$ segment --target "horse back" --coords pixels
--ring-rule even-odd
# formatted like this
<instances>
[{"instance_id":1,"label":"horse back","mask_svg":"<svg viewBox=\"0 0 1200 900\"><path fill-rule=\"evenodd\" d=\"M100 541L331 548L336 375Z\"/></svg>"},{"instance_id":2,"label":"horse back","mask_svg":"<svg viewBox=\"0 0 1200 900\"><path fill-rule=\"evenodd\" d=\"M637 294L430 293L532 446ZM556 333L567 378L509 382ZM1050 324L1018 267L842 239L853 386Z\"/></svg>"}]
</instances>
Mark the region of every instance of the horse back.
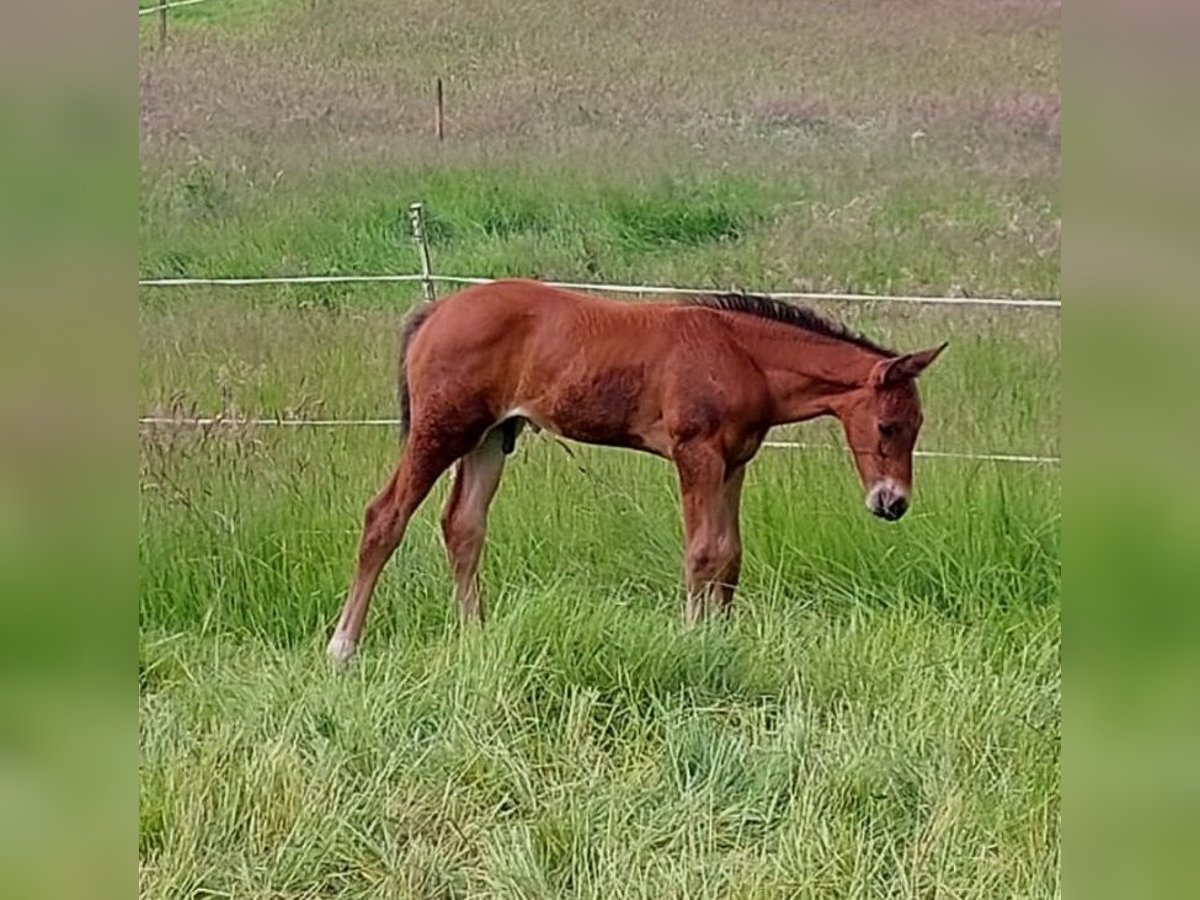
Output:
<instances>
[{"instance_id":1,"label":"horse back","mask_svg":"<svg viewBox=\"0 0 1200 900\"><path fill-rule=\"evenodd\" d=\"M710 432L756 402L755 368L725 330L719 313L679 303L616 301L549 287L534 281L512 280L473 287L442 300L412 342L410 377L416 398L426 391L441 395L446 402L472 403L497 421L520 415L550 431L581 442L643 449L666 455L679 434Z\"/></svg>"}]
</instances>

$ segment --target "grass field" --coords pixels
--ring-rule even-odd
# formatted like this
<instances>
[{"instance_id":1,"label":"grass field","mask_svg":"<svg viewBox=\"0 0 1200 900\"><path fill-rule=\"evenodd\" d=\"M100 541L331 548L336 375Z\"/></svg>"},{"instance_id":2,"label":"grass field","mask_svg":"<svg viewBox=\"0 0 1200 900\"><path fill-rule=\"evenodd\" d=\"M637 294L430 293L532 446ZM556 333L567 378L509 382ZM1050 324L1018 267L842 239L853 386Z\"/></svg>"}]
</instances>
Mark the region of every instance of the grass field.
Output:
<instances>
[{"instance_id":1,"label":"grass field","mask_svg":"<svg viewBox=\"0 0 1200 900\"><path fill-rule=\"evenodd\" d=\"M381 582L358 664L337 676L322 655L348 580L363 507L395 459L396 435L387 428L140 431L140 884L143 897L1051 897L1059 895L1060 475L1058 467L919 459L914 511L894 526L870 518L836 429L816 423L789 431L826 450L764 450L749 472L743 513L747 558L734 622L688 632L680 626L681 525L671 467L631 453L523 440L493 510L483 573L491 617L484 631L459 632L438 535L439 484ZM166 53L142 27L140 270L144 275L413 271L404 208L415 198L427 202L438 271L703 285L1042 296L1059 293L1058 13L1051 3L711 3L703 8L612 1L568 13L554 5L214 2L178 10ZM417 296L407 285L140 292L140 412L341 417L393 415L395 326ZM1058 455L1061 373L1059 316L1044 311L824 306L874 337L909 349L948 339L952 347L924 379L925 449ZM428 137L428 82L447 77L449 140L439 148Z\"/></svg>"}]
</instances>

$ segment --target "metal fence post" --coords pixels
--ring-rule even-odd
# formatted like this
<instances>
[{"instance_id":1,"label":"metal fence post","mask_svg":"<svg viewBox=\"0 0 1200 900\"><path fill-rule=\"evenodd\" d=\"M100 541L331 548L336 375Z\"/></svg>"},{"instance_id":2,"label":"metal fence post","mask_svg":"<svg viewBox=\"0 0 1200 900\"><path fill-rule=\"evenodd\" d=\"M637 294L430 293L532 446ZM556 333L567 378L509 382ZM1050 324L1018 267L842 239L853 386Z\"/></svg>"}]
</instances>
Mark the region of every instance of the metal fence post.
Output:
<instances>
[{"instance_id":1,"label":"metal fence post","mask_svg":"<svg viewBox=\"0 0 1200 900\"><path fill-rule=\"evenodd\" d=\"M433 302L436 298L432 277L430 256L424 218L424 207L422 202L413 202L409 208L410 222L414 241L417 245L421 264L421 282L425 302Z\"/></svg>"}]
</instances>

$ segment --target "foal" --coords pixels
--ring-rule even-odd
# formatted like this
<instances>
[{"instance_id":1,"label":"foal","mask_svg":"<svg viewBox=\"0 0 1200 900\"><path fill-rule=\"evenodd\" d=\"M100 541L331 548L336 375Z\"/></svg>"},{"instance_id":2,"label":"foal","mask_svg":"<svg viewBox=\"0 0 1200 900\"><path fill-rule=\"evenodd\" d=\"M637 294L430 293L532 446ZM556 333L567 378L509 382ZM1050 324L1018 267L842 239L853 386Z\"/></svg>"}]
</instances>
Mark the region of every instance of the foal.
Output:
<instances>
[{"instance_id":1,"label":"foal","mask_svg":"<svg viewBox=\"0 0 1200 900\"><path fill-rule=\"evenodd\" d=\"M555 289L534 281L510 280L475 286L413 311L401 335L400 396L402 427L407 437L395 472L367 507L355 575L327 653L342 663L357 649L376 579L402 539L409 520L444 470L456 464L456 477L440 521L463 621L482 621L484 612L477 575L489 507L518 433L525 422L578 442L638 449L670 460L677 468L685 530L686 622L699 622L714 602L728 613L740 574L739 502L745 470L771 427L833 414L841 421L873 514L888 520L898 520L907 509L912 484L912 451L923 419L915 379L947 345L906 355L891 352L803 308L757 296L719 295L674 302L621 302Z\"/></svg>"}]
</instances>

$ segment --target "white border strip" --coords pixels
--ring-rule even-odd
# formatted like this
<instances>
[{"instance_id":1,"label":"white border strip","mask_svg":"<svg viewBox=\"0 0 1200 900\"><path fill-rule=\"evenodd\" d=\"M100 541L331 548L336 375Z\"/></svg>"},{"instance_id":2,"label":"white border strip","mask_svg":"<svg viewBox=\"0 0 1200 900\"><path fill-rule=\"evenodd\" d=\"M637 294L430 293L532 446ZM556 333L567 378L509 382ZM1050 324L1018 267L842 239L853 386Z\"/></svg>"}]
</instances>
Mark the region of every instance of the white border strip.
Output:
<instances>
[{"instance_id":1,"label":"white border strip","mask_svg":"<svg viewBox=\"0 0 1200 900\"><path fill-rule=\"evenodd\" d=\"M205 0L175 0L175 2L170 2L151 7L143 7L138 9L138 16L148 15L166 9L187 6L207 1Z\"/></svg>"},{"instance_id":2,"label":"white border strip","mask_svg":"<svg viewBox=\"0 0 1200 900\"><path fill-rule=\"evenodd\" d=\"M234 427L243 426L272 426L298 428L305 427L325 428L342 427L397 427L401 420L389 418L323 419L249 418L245 419L212 417L182 418L163 416L147 416L139 418L139 426L211 427L224 426ZM1061 465L1061 457L1008 454L976 454L915 450L914 456L928 458L1054 465ZM764 441L762 446L766 448L839 451L838 447L786 441Z\"/></svg>"},{"instance_id":3,"label":"white border strip","mask_svg":"<svg viewBox=\"0 0 1200 900\"><path fill-rule=\"evenodd\" d=\"M246 286L264 284L379 283L428 281L457 284L491 284L499 279L469 276L433 275L428 277L418 274L332 275L198 278L161 278L139 279L139 287L219 286ZM859 302L884 302L916 304L994 306L1061 309L1061 300L1049 299L946 297L907 295L883 295L829 292L765 292L764 296L782 300L821 300ZM636 285L570 282L542 282L547 285L566 289L647 295L706 295L723 292L720 288L698 288L657 285Z\"/></svg>"}]
</instances>

